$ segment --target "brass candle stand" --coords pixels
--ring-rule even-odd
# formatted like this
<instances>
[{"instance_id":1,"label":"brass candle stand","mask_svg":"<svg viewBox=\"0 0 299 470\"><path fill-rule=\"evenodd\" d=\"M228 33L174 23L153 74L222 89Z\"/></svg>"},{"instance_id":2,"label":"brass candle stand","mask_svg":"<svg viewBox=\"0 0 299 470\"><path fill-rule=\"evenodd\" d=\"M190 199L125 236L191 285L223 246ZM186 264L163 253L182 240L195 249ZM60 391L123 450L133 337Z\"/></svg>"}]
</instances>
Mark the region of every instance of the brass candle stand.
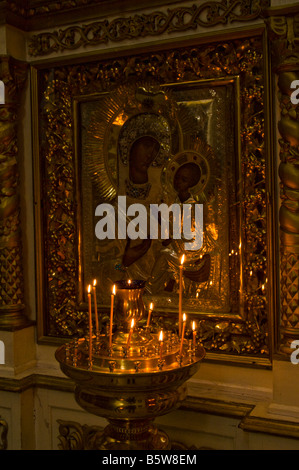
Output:
<instances>
[{"instance_id":1,"label":"brass candle stand","mask_svg":"<svg viewBox=\"0 0 299 470\"><path fill-rule=\"evenodd\" d=\"M133 449L138 450L142 449L153 450L170 449L171 445L168 436L153 424L156 417L166 414L179 406L186 396L186 382L198 369L205 354L204 348L188 340L179 338L176 333L164 331L158 332L147 326L141 327L145 312L142 296L144 281L121 281L116 284L117 288L113 309L114 313L113 320L114 327L112 341L110 335L96 334L92 336L90 348L90 337L74 340L58 348L56 352L56 357L64 374L71 378L75 383L75 398L79 405L90 413L106 418L110 422L98 439L97 448L102 450Z\"/></svg>"}]
</instances>

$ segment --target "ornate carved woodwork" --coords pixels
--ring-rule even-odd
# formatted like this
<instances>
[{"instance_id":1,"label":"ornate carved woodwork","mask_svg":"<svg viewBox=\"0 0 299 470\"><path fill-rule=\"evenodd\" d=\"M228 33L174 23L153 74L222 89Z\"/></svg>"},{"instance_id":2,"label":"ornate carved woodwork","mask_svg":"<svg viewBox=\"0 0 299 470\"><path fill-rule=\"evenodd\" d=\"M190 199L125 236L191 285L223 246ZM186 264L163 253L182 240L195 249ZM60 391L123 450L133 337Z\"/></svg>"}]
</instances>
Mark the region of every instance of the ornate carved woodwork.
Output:
<instances>
[{"instance_id":1,"label":"ornate carved woodwork","mask_svg":"<svg viewBox=\"0 0 299 470\"><path fill-rule=\"evenodd\" d=\"M0 59L0 76L5 86L5 104L0 106L0 267L0 327L8 327L23 326L27 321L24 311L24 292L22 250L22 241L20 221L20 205L18 159L18 114L22 92L27 76L28 65L3 55Z\"/></svg>"},{"instance_id":2,"label":"ornate carved woodwork","mask_svg":"<svg viewBox=\"0 0 299 470\"><path fill-rule=\"evenodd\" d=\"M43 1L31 0L27 1L19 0L0 0L0 18L3 23L9 24L25 31L45 30L44 34L33 35L31 51L33 55L42 55L58 50L66 49L70 50L75 49L82 44L99 44L105 41L119 42L128 38L157 37L164 32L169 33L176 31L187 31L201 26L205 28L220 25L243 23L262 17L263 9L271 4L269 0L258 0L254 2L246 0L230 0L197 2L192 5L184 6L178 0L171 2L171 8L166 9L162 0L140 0L137 9L135 0L76 0L72 1L60 0ZM80 22L84 22L86 26L67 27L61 30L45 31L48 29ZM107 18L108 14L116 19L111 21ZM145 14L140 11L152 11ZM94 18L98 19L92 22Z\"/></svg>"},{"instance_id":3,"label":"ornate carved woodwork","mask_svg":"<svg viewBox=\"0 0 299 470\"><path fill-rule=\"evenodd\" d=\"M281 189L279 215L280 243L280 295L281 299L280 310L280 351L289 354L291 350L290 346L292 341L299 338L299 278L298 274L299 264L299 175L298 171L299 157L299 106L291 102L291 94L294 90L290 87L293 80L299 80L299 13L297 8L297 13L286 16L270 16L267 20L271 45L273 71L277 76L277 95L279 106L278 139L280 160L278 169Z\"/></svg>"},{"instance_id":4,"label":"ornate carved woodwork","mask_svg":"<svg viewBox=\"0 0 299 470\"><path fill-rule=\"evenodd\" d=\"M268 355L269 349L267 304L269 300L267 287L269 251L267 244L266 224L267 200L274 195L267 192L267 164L262 140L265 133L263 113L265 93L261 70L264 58L261 44L257 47L245 39L199 47L147 54L137 54L129 59L122 57L95 63L91 62L84 68L80 65L49 68L47 73L55 75L45 94L46 105L43 116L48 120L49 127L46 135L59 139L55 133L58 118L52 100L53 92L57 104L63 110L65 144L62 148L56 141L46 159L53 162L54 149L58 149L66 158L65 172L72 173L71 163L73 127L72 100L74 95L109 92L113 86L136 75L139 79L161 77L160 83L166 83L237 75L241 76L241 114L244 118L240 132L243 149L242 170L249 178L244 178L244 197L242 201L243 233L248 243L255 248L249 252L244 251L243 267L244 309L246 315L236 322L226 318L216 321L210 317L201 320L200 326L205 345L210 352L225 351L229 353ZM154 37L223 24L240 24L265 16L268 26L273 70L277 76L278 98L280 108L279 131L281 201L279 213L280 233L280 276L281 310L280 315L281 351L289 353L292 340L298 338L298 236L298 187L297 183L298 143L298 106L290 102L290 83L298 78L298 11L295 6L279 15L272 12L268 1L251 2L237 0L229 2L206 2L189 6L176 5L165 12L162 8L146 14L133 15L128 5L127 13L112 20L102 20L37 34L30 39L30 53L34 56L47 55L57 51L73 51L82 46L95 46L109 42L118 44L127 39ZM17 94L25 80L23 64L18 68L12 59L2 58L2 76L6 86L6 95L11 104L0 107L1 133L3 163L0 177L5 179L1 202L13 211L9 216L1 210L1 254L3 261L1 292L1 316L3 325L21 325L24 321L22 255L17 184L18 179L17 166L10 157L13 153L17 162L16 124ZM81 1L70 3L57 2L0 2L0 13L11 25L19 17L22 29L33 30L46 14L57 19L62 12L75 15L84 8ZM55 323L54 335L71 335L76 322L84 329L85 315L82 310L65 322L66 304L58 306L44 321L49 332ZM75 282L78 265L74 255L65 263L62 272L72 273L71 280L66 284L69 297L68 306L71 311L76 303ZM62 248L74 253L76 240L68 236L72 228L63 223L66 243L54 241L56 257L66 256ZM68 197L64 205L59 204L75 226L76 199ZM52 298L55 279L50 278L48 298ZM87 8L98 8L103 2L90 0ZM69 196L73 193L66 183L65 189ZM8 140L11 147L3 146ZM54 203L53 196L48 197Z\"/></svg>"},{"instance_id":5,"label":"ornate carved woodwork","mask_svg":"<svg viewBox=\"0 0 299 470\"><path fill-rule=\"evenodd\" d=\"M263 9L270 3L266 1L249 2L245 0L234 0L232 1L210 2L210 1L190 6L180 6L163 11L154 11L148 14L134 14L134 16L119 17L110 21L106 19L83 25L71 26L58 31L44 32L32 36L29 51L32 56L48 55L54 52L67 50L72 51L82 46L105 44L109 42L119 43L124 40L160 36L165 33L176 33L194 30L200 26L205 28L223 24L251 21L261 16Z\"/></svg>"},{"instance_id":6,"label":"ornate carved woodwork","mask_svg":"<svg viewBox=\"0 0 299 470\"><path fill-rule=\"evenodd\" d=\"M35 83L39 82L39 100L40 111L34 110L40 123L40 151L38 161L43 161L42 186L37 187L37 203L40 196L39 187L44 199L44 209L40 223L46 232L38 231L39 247L45 247L45 262L39 264L40 272L45 274L42 290L47 301L45 319L40 328L40 337L52 338L73 336L79 330L82 334L86 327L86 314L84 307L78 308L78 272L83 269L78 256L78 238L76 213L78 201L76 197L73 136L74 132L73 98L93 94L108 93L119 85L134 80L158 80L158 85L162 84L235 77L240 76L240 132L239 136L242 156L241 171L244 176L242 180L240 211L242 215L242 256L243 282L242 313L230 316L204 316L200 318L199 333L206 351L229 356L236 355L244 358L253 356L267 363L269 355L269 327L267 258L268 254L266 201L265 196L267 192L266 159L264 140L264 104L265 92L263 78L264 57L262 38L260 32L251 37L203 46L191 47L150 54L142 54L99 62L61 66L47 66L34 68ZM235 269L232 265L232 277Z\"/></svg>"}]
</instances>

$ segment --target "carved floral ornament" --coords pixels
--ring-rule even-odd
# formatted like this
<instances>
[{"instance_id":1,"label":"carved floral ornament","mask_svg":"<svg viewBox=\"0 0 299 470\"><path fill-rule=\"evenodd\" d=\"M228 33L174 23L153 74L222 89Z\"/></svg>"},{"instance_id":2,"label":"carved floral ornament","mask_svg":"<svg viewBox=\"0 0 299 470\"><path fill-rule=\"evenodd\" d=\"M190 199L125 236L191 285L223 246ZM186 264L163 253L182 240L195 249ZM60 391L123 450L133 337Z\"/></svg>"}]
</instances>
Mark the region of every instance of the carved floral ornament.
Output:
<instances>
[{"instance_id":1,"label":"carved floral ornament","mask_svg":"<svg viewBox=\"0 0 299 470\"><path fill-rule=\"evenodd\" d=\"M101 444L105 442L106 438L104 430L98 426L82 425L73 421L58 420L59 429L58 442L59 440L58 448L61 450L98 450L101 448ZM191 448L183 443L175 441L171 441L171 449L176 450L194 450L197 448L193 446ZM103 457L102 462L103 464L108 463L107 457ZM143 422L140 423L140 428L142 428ZM129 429L127 429L127 433L129 433Z\"/></svg>"},{"instance_id":2,"label":"carved floral ornament","mask_svg":"<svg viewBox=\"0 0 299 470\"><path fill-rule=\"evenodd\" d=\"M299 65L299 13L287 16L275 16L269 17L266 21L268 27L269 35L271 42L271 51L274 71L278 71L282 66L295 67Z\"/></svg>"},{"instance_id":3,"label":"carved floral ornament","mask_svg":"<svg viewBox=\"0 0 299 470\"><path fill-rule=\"evenodd\" d=\"M107 19L83 25L70 26L64 29L40 33L32 36L29 45L29 54L34 57L46 55L56 52L68 50L73 51L82 46L94 46L111 42L119 43L124 40L151 37L158 37L164 34L177 33L195 30L199 27L207 28L220 25L249 22L260 17L264 8L269 6L269 0L258 0L254 2L247 0L224 0L220 1L210 1L190 6L182 6L162 11L155 11L148 14L136 14L132 16L115 18L111 21Z\"/></svg>"}]
</instances>

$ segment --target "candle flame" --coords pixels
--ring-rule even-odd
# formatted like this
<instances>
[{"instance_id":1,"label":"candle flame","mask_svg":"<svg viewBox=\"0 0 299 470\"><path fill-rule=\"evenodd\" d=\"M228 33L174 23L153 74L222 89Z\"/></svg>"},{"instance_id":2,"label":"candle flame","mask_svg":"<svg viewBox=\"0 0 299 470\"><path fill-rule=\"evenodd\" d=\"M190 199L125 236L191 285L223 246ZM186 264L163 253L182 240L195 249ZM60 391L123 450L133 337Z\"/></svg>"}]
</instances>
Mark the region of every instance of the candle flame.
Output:
<instances>
[{"instance_id":1,"label":"candle flame","mask_svg":"<svg viewBox=\"0 0 299 470\"><path fill-rule=\"evenodd\" d=\"M113 287L112 292L114 296L116 293L116 287L114 284Z\"/></svg>"},{"instance_id":2,"label":"candle flame","mask_svg":"<svg viewBox=\"0 0 299 470\"><path fill-rule=\"evenodd\" d=\"M87 290L89 294L91 291L91 285L88 285L88 286Z\"/></svg>"},{"instance_id":3,"label":"candle flame","mask_svg":"<svg viewBox=\"0 0 299 470\"><path fill-rule=\"evenodd\" d=\"M131 280L129 278L128 282L129 286L131 284Z\"/></svg>"},{"instance_id":4,"label":"candle flame","mask_svg":"<svg viewBox=\"0 0 299 470\"><path fill-rule=\"evenodd\" d=\"M181 258L181 265L184 263L185 255L183 254Z\"/></svg>"},{"instance_id":5,"label":"candle flame","mask_svg":"<svg viewBox=\"0 0 299 470\"><path fill-rule=\"evenodd\" d=\"M161 330L159 337L159 341L161 341L162 343L163 339L163 331Z\"/></svg>"},{"instance_id":6,"label":"candle flame","mask_svg":"<svg viewBox=\"0 0 299 470\"><path fill-rule=\"evenodd\" d=\"M192 324L192 329L194 332L195 328L195 321L193 321Z\"/></svg>"},{"instance_id":7,"label":"candle flame","mask_svg":"<svg viewBox=\"0 0 299 470\"><path fill-rule=\"evenodd\" d=\"M131 323L131 329L133 329L134 325L134 318L132 318Z\"/></svg>"},{"instance_id":8,"label":"candle flame","mask_svg":"<svg viewBox=\"0 0 299 470\"><path fill-rule=\"evenodd\" d=\"M151 301L149 308L152 312L153 309L153 304Z\"/></svg>"},{"instance_id":9,"label":"candle flame","mask_svg":"<svg viewBox=\"0 0 299 470\"><path fill-rule=\"evenodd\" d=\"M186 320L186 314L184 312L183 317L183 322L187 321Z\"/></svg>"}]
</instances>

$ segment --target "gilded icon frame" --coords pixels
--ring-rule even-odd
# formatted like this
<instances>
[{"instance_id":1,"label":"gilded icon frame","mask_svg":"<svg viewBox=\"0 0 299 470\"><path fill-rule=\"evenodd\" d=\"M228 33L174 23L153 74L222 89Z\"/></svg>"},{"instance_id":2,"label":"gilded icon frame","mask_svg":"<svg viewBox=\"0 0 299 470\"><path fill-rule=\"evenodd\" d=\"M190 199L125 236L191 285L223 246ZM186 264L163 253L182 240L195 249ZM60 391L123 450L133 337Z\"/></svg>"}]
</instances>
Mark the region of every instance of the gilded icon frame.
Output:
<instances>
[{"instance_id":1,"label":"gilded icon frame","mask_svg":"<svg viewBox=\"0 0 299 470\"><path fill-rule=\"evenodd\" d=\"M206 217L210 220L209 239L204 247L195 253L182 250L182 243L172 243L173 247L169 256L163 249L159 259L160 240L143 255L142 263L134 269L130 266L120 278L146 279L147 283L144 292L144 300L146 304L154 303L156 312L167 313L175 318L177 310L178 265L182 254L185 254L184 277L184 290L189 295L183 294L184 309L191 314L198 314L198 308L212 314L219 314L231 317L243 315L242 306L235 299L242 294L242 275L236 275L229 284L229 264L235 265L233 269L242 271L238 265L242 263L241 248L241 228L240 211L233 209L238 203L235 196L238 192L237 183L225 167L237 168L237 179L241 178L240 170L239 121L238 114L239 76L216 80L202 80L177 84L165 84L159 88L159 99L167 89L167 103L171 100L177 102L176 93L181 101L178 119L182 128L183 142L174 143L175 150L168 149L167 155L168 161L164 167L153 170L154 182L158 187L156 194L165 191L169 196L168 205L174 204L176 195L169 187L171 178L170 169L174 165L179 169L179 161L187 155L192 162L195 154L201 156L201 166L206 161L208 175L204 184L200 183L193 193L197 201L204 201L205 212L215 214ZM76 169L81 168L81 179L78 171L78 198L81 202L82 219L78 226L79 238L86 241L81 250L83 271L80 281L80 301L86 301L82 288L90 279L99 278L98 293L106 309L109 308L111 286L119 274L115 269L116 261L112 264L113 250L119 251L125 249L126 241L98 241L94 236L90 242L90 232L94 232L96 218L91 215L90 206L93 206L93 215L98 202L105 203L113 201L117 212L117 196L121 194L121 182L112 184L107 155L107 143L111 132L114 144L110 147L112 174L121 174L120 162L116 166L117 156L115 137L119 127L120 115L123 120L125 103L134 101L135 88L128 92L121 86L120 91L121 99L115 98L116 90L110 99L106 93L96 98L85 96L79 98L74 101L76 120ZM198 262L203 257L210 256L210 272L208 278L204 280L206 274L199 274L200 282L188 281L188 272L192 273L192 279L196 270L190 268L194 259ZM150 274L153 265L151 257L158 256L160 263L155 261L153 270L166 266L170 272L170 280L172 284L176 281L176 286L171 289L160 289L161 283L166 284L169 278L158 273L157 280ZM200 138L193 142L188 133L192 127L193 116L189 109L194 108L204 122L201 127L195 122L199 132L207 134L204 139ZM230 217L231 223L230 235L219 230L219 224L223 227L226 223L226 217ZM232 261L237 259L234 255L229 259L228 255L230 246L238 247L233 252L240 254L236 264ZM233 126L227 126L223 132L228 111L232 116ZM235 158L225 165L226 154ZM128 201L135 204L139 199L127 197ZM207 138L214 141L214 148L206 142ZM221 221L215 228L214 219L218 217ZM150 201L154 203L163 202L153 197ZM80 112L80 108L86 105L88 110ZM91 186L95 186L95 197L92 194ZM112 133L108 126L118 128ZM170 256L172 261L160 260ZM80 125L86 131L81 135ZM231 209L225 207L224 198ZM80 139L85 140L80 149ZM231 184L228 192L228 177ZM219 254L209 256L213 251ZM227 178L222 177L227 170ZM232 304L236 304L232 313ZM204 108L210 110L205 114ZM211 250L211 245L217 247ZM217 269L221 264L222 270ZM137 83L137 90L141 86ZM223 136L230 135L229 139ZM219 239L213 240L212 236ZM161 186L155 182L161 182Z\"/></svg>"},{"instance_id":2,"label":"gilded icon frame","mask_svg":"<svg viewBox=\"0 0 299 470\"><path fill-rule=\"evenodd\" d=\"M239 242L244 250L240 280L241 297L239 314L202 312L194 316L198 324L198 333L211 359L266 365L271 364L273 309L276 299L267 288L269 280L276 276L270 269L267 260L274 255L275 247L270 241L273 229L274 209L266 204L273 187L273 169L270 162L270 149L269 136L265 140L265 146L261 145L261 136L268 133L270 119L265 110L269 91L262 77L268 70L264 27L237 38L234 34L230 42L224 39L213 44L187 45L175 52L165 46L156 52L138 51L129 57L125 55L100 60L96 58L82 59L83 65L70 61L66 65L49 61L33 64L31 68L33 91L35 194L36 218L38 305L40 316L38 325L39 341L51 343L59 342L75 334L84 334L86 319L86 304L84 300L84 273L82 258L82 233L80 229L82 218L79 186L80 170L77 164L80 158L80 103L106 97L118 81L130 78L135 74L139 80L150 81L159 73L158 87L175 90L182 86L191 87L198 83L212 85L233 83L236 115L235 128L237 136L234 143L236 152L239 156L237 172L239 176L250 173L254 165L259 168L260 177L238 179L238 189L242 187L236 203L239 209L240 225ZM67 163L60 177L62 181L48 184L54 174L46 170L47 165L52 165L57 153ZM54 247L52 263L61 267L62 276L57 279L50 277L47 267L50 252ZM157 312L160 322L173 324L173 315L163 310ZM65 218L53 228L51 218L56 210ZM52 309L51 300L65 287L65 294ZM249 259L248 244L244 239L249 240L250 249L260 250L255 259ZM252 233L245 232L249 220L254 227ZM221 69L218 58L221 53L225 66ZM256 214L256 221L251 221L249 214ZM64 231L61 239L57 235L61 227ZM61 201L56 198L59 191L63 196ZM56 196L51 191L55 186ZM166 71L165 62L170 67ZM257 78L253 79L253 69ZM253 193L258 198L254 202ZM53 240L48 236L53 232Z\"/></svg>"}]
</instances>

